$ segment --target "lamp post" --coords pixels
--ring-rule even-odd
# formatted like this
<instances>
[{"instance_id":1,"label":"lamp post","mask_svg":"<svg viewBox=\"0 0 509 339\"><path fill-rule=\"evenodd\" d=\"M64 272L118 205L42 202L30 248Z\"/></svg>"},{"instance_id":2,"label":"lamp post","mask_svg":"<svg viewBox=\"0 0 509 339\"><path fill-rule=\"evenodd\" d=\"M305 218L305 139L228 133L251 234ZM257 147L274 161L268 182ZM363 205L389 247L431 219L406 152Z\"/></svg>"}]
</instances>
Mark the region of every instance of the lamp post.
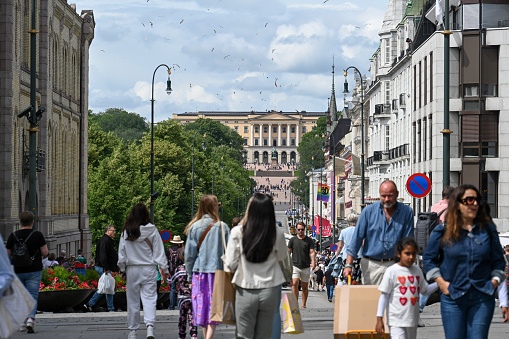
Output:
<instances>
[{"instance_id":1,"label":"lamp post","mask_svg":"<svg viewBox=\"0 0 509 339\"><path fill-rule=\"evenodd\" d=\"M224 213L224 207L223 203L224 193L224 171L223 160L223 156L221 159L221 167L220 167L222 171L222 188L221 205L221 221L225 220L224 219L223 217Z\"/></svg>"},{"instance_id":2,"label":"lamp post","mask_svg":"<svg viewBox=\"0 0 509 339\"><path fill-rule=\"evenodd\" d=\"M157 193L154 193L154 100L154 87L155 75L158 69L163 66L166 67L168 75L166 92L169 96L172 91L171 86L171 82L170 77L171 71L170 67L165 64L159 64L154 71L152 80L151 95L151 188L150 211L150 217L152 222L154 222L154 202L158 195Z\"/></svg>"},{"instance_id":3,"label":"lamp post","mask_svg":"<svg viewBox=\"0 0 509 339\"><path fill-rule=\"evenodd\" d=\"M204 133L200 130L197 130L194 135L193 142L192 164L192 204L191 209L192 213L191 214L191 218L193 218L194 214L194 173L195 153L195 144L196 136L199 132ZM206 149L206 144L205 140L206 134L205 132L203 135L204 138L202 147L205 152Z\"/></svg>"},{"instance_id":4,"label":"lamp post","mask_svg":"<svg viewBox=\"0 0 509 339\"><path fill-rule=\"evenodd\" d=\"M231 223L233 222L233 218L232 195L232 190L231 173L231 169L229 169L229 174L230 190L230 201L229 206L230 204L230 210L229 214Z\"/></svg>"},{"instance_id":5,"label":"lamp post","mask_svg":"<svg viewBox=\"0 0 509 339\"><path fill-rule=\"evenodd\" d=\"M335 229L337 224L336 207L336 182L335 161L335 145L334 134L332 133L330 134L329 151L329 155L330 157L331 149L331 142L332 144L332 152L333 166L332 191L332 202L331 206L332 214L331 213L332 219L332 243L335 243Z\"/></svg>"},{"instance_id":6,"label":"lamp post","mask_svg":"<svg viewBox=\"0 0 509 339\"><path fill-rule=\"evenodd\" d=\"M216 156L220 154L218 153L213 157L212 172L212 195L214 195L214 165ZM221 161L223 160L223 156L221 156Z\"/></svg>"},{"instance_id":7,"label":"lamp post","mask_svg":"<svg viewBox=\"0 0 509 339\"><path fill-rule=\"evenodd\" d=\"M354 72L357 72L360 78L361 96L361 209L365 208L365 182L364 159L364 146L365 142L364 131L364 87L363 82L362 75L358 69L354 66L350 66L344 70L345 81L344 86L344 90L343 92L345 96L349 93L348 89L347 74L348 69L354 69Z\"/></svg>"},{"instance_id":8,"label":"lamp post","mask_svg":"<svg viewBox=\"0 0 509 339\"><path fill-rule=\"evenodd\" d=\"M314 219L314 207L315 203L314 192L314 156L312 156L312 168L311 177L312 181L311 184L311 195L310 204L312 201L311 211L312 209L312 219L313 227L315 222Z\"/></svg>"}]
</instances>

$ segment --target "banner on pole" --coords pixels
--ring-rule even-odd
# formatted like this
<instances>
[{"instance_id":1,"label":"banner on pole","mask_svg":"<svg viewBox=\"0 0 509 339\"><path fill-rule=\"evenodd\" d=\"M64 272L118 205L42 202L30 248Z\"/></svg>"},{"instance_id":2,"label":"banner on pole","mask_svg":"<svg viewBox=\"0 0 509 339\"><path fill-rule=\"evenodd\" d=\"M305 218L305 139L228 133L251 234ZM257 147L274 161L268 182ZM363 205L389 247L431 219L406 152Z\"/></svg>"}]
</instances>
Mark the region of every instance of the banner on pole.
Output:
<instances>
[{"instance_id":1,"label":"banner on pole","mask_svg":"<svg viewBox=\"0 0 509 339\"><path fill-rule=\"evenodd\" d=\"M318 186L317 197L317 201L327 202L329 201L330 191L330 187L324 184L319 183Z\"/></svg>"}]
</instances>

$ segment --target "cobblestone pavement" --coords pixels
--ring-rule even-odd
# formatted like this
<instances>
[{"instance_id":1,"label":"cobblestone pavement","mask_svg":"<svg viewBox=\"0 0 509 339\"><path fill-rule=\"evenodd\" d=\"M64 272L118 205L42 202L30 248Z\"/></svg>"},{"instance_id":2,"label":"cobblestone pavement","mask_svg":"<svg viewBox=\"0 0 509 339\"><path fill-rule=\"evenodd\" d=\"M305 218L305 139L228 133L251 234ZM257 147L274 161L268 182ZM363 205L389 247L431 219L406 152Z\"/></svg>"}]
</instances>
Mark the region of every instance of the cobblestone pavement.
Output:
<instances>
[{"instance_id":1,"label":"cobblestone pavement","mask_svg":"<svg viewBox=\"0 0 509 339\"><path fill-rule=\"evenodd\" d=\"M28 334L24 332L17 332L12 338L19 339L76 338L93 339L112 338L127 338L128 332L126 324L126 312L102 312L100 313L64 313L54 314L50 313L38 314L36 321L36 334ZM333 337L334 304L327 301L325 292L310 291L307 308L301 310L305 332L297 335L282 334L282 338L299 338L328 339ZM435 304L425 308L421 316L426 326L418 329L418 339L439 339L444 338L444 334L441 321L439 304ZM155 334L157 338L178 338L178 311L162 310L157 312L157 320ZM509 324L502 323L501 312L497 309L494 316L490 331L489 339L507 338L509 333ZM218 325L215 338L234 338L235 326ZM139 330L138 338L145 338L146 334L145 330ZM284 288L283 293L290 292L289 288ZM198 337L202 337L201 330Z\"/></svg>"}]
</instances>

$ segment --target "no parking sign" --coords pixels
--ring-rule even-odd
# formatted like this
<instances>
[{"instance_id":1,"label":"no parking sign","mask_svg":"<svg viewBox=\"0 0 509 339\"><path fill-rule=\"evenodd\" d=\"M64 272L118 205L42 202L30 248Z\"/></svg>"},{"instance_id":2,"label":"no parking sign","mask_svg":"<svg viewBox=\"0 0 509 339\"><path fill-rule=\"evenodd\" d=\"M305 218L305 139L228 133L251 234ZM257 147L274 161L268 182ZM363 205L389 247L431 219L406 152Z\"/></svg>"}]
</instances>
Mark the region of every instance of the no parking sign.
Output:
<instances>
[{"instance_id":1,"label":"no parking sign","mask_svg":"<svg viewBox=\"0 0 509 339\"><path fill-rule=\"evenodd\" d=\"M431 182L429 178L424 174L420 173L416 173L409 177L406 184L406 188L408 193L415 198L422 198L426 196L430 193L431 189Z\"/></svg>"},{"instance_id":2,"label":"no parking sign","mask_svg":"<svg viewBox=\"0 0 509 339\"><path fill-rule=\"evenodd\" d=\"M171 240L172 238L171 232L167 230L164 230L160 232L160 235L163 242L167 242Z\"/></svg>"}]
</instances>

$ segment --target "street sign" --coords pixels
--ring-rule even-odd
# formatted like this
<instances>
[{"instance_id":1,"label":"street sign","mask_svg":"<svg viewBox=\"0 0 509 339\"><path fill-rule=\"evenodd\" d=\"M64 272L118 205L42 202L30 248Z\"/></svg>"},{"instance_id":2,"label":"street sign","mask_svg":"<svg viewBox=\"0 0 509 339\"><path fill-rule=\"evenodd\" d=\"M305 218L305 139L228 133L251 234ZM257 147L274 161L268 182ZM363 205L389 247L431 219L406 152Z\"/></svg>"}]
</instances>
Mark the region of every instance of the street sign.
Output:
<instances>
[{"instance_id":1,"label":"street sign","mask_svg":"<svg viewBox=\"0 0 509 339\"><path fill-rule=\"evenodd\" d=\"M160 232L160 235L163 242L167 242L171 240L172 239L172 235L170 231L166 230L164 230Z\"/></svg>"},{"instance_id":2,"label":"street sign","mask_svg":"<svg viewBox=\"0 0 509 339\"><path fill-rule=\"evenodd\" d=\"M313 231L311 234L312 237L316 237L316 232Z\"/></svg>"},{"instance_id":3,"label":"street sign","mask_svg":"<svg viewBox=\"0 0 509 339\"><path fill-rule=\"evenodd\" d=\"M330 250L333 252L336 252L338 248L339 247L335 244L333 244L330 246Z\"/></svg>"},{"instance_id":4,"label":"street sign","mask_svg":"<svg viewBox=\"0 0 509 339\"><path fill-rule=\"evenodd\" d=\"M316 229L318 228L314 225L310 228L314 231L318 230Z\"/></svg>"},{"instance_id":5,"label":"street sign","mask_svg":"<svg viewBox=\"0 0 509 339\"><path fill-rule=\"evenodd\" d=\"M429 178L424 174L420 173L416 173L409 177L407 181L406 186L407 192L411 195L416 198L422 198L428 195L431 190L431 182Z\"/></svg>"}]
</instances>

